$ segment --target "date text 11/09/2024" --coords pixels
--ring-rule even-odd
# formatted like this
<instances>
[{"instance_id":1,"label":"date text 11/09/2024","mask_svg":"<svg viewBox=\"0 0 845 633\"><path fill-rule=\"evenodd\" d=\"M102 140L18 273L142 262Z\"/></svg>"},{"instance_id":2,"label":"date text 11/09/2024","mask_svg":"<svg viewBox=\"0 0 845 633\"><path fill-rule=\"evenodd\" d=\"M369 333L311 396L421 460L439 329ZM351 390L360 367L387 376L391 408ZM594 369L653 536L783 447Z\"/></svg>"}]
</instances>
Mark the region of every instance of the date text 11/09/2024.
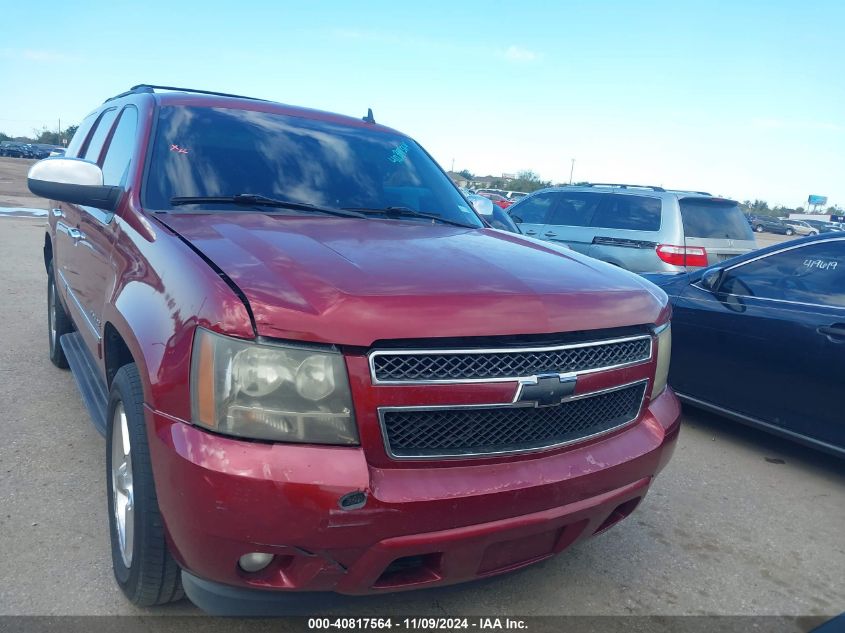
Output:
<instances>
[{"instance_id":1,"label":"date text 11/09/2024","mask_svg":"<svg viewBox=\"0 0 845 633\"><path fill-rule=\"evenodd\" d=\"M367 630L391 629L422 630L470 630L474 629L483 630L523 630L528 628L525 620L516 618L483 617L467 618L437 618L431 617L409 618L375 618L308 618L308 630Z\"/></svg>"}]
</instances>

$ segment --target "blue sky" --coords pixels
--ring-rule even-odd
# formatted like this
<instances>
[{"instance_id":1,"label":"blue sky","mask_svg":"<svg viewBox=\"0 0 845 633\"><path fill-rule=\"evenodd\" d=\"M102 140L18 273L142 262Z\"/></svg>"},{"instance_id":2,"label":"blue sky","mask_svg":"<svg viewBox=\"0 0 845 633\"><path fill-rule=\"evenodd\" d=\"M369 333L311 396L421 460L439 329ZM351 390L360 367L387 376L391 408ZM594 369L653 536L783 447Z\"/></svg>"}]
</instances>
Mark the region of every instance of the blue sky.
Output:
<instances>
[{"instance_id":1,"label":"blue sky","mask_svg":"<svg viewBox=\"0 0 845 633\"><path fill-rule=\"evenodd\" d=\"M378 2L147 2L128 4L117 2L8 3L3 8L3 37L0 43L0 131L21 135L39 127L75 123L104 99L140 82L177 85L239 93L360 116L371 106L377 119L419 140L444 167L496 174L532 169L548 180L567 181L573 157L576 180L630 182L706 190L740 199L761 198L774 204L801 205L810 193L828 195L830 202L845 206L845 8L841 0L811 2L560 2L546 1Z\"/></svg>"}]
</instances>

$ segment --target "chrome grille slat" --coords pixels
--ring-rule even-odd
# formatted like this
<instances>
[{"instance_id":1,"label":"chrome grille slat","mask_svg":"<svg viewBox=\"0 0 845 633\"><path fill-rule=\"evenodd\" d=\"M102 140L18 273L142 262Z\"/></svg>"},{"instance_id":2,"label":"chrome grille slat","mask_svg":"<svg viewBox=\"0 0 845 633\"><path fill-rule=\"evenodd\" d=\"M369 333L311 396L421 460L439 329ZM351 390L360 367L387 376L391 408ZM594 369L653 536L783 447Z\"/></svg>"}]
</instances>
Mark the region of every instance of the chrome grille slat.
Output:
<instances>
[{"instance_id":1,"label":"chrome grille slat","mask_svg":"<svg viewBox=\"0 0 845 633\"><path fill-rule=\"evenodd\" d=\"M522 452L564 445L606 433L636 420L639 416L645 392L647 380L607 390L571 398L555 406L537 408L511 405L477 405L461 407L428 407L383 408L379 411L386 447L391 456L399 459L477 456Z\"/></svg>"},{"instance_id":2,"label":"chrome grille slat","mask_svg":"<svg viewBox=\"0 0 845 633\"><path fill-rule=\"evenodd\" d=\"M519 349L471 350L405 350L397 351L377 350L370 353L371 375L375 384L390 384L512 380L547 373L585 373L645 362L651 358L651 336L642 336L551 347Z\"/></svg>"}]
</instances>

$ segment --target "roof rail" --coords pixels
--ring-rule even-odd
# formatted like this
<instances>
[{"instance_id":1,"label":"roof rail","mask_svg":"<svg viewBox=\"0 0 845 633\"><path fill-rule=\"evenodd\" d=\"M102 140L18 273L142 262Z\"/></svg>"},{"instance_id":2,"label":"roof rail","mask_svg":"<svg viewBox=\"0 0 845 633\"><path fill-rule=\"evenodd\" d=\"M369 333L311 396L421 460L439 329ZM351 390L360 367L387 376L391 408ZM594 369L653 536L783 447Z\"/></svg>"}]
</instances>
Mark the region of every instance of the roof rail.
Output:
<instances>
[{"instance_id":1,"label":"roof rail","mask_svg":"<svg viewBox=\"0 0 845 633\"><path fill-rule=\"evenodd\" d=\"M709 192L704 191L688 190L681 190L671 189L670 192L675 193L689 193L698 194L706 196L711 196L713 195Z\"/></svg>"},{"instance_id":2,"label":"roof rail","mask_svg":"<svg viewBox=\"0 0 845 633\"><path fill-rule=\"evenodd\" d=\"M613 187L623 189L633 188L640 189L649 189L658 192L662 192L666 191L664 188L657 186L640 185L619 183L584 183L577 186L599 187L597 186L608 187Z\"/></svg>"},{"instance_id":3,"label":"roof rail","mask_svg":"<svg viewBox=\"0 0 845 633\"><path fill-rule=\"evenodd\" d=\"M106 100L106 102L130 95L134 94L149 93L153 93L157 90L177 91L182 92L237 98L247 99L261 101L267 101L253 97L220 92L170 86L147 84L140 84L134 86L127 91L110 98Z\"/></svg>"}]
</instances>

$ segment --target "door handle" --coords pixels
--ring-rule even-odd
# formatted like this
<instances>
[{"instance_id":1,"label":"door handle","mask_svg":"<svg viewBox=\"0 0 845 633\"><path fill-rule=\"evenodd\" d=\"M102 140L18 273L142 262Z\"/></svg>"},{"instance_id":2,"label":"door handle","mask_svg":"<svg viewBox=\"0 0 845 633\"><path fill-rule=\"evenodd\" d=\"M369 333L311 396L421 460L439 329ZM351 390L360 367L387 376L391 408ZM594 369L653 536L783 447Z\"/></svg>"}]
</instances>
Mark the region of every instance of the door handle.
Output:
<instances>
[{"instance_id":1,"label":"door handle","mask_svg":"<svg viewBox=\"0 0 845 633\"><path fill-rule=\"evenodd\" d=\"M84 233L82 233L79 229L73 228L69 228L68 233L69 237L76 241L81 241L85 239Z\"/></svg>"},{"instance_id":2,"label":"door handle","mask_svg":"<svg viewBox=\"0 0 845 633\"><path fill-rule=\"evenodd\" d=\"M817 328L817 332L822 335L832 338L845 340L845 324L834 324L830 326L824 326Z\"/></svg>"},{"instance_id":3,"label":"door handle","mask_svg":"<svg viewBox=\"0 0 845 633\"><path fill-rule=\"evenodd\" d=\"M524 234L529 235L536 235L536 231L529 230L524 232L526 233Z\"/></svg>"},{"instance_id":4,"label":"door handle","mask_svg":"<svg viewBox=\"0 0 845 633\"><path fill-rule=\"evenodd\" d=\"M544 236L551 237L555 237L558 235L555 233L550 231L545 233L544 232Z\"/></svg>"}]
</instances>

